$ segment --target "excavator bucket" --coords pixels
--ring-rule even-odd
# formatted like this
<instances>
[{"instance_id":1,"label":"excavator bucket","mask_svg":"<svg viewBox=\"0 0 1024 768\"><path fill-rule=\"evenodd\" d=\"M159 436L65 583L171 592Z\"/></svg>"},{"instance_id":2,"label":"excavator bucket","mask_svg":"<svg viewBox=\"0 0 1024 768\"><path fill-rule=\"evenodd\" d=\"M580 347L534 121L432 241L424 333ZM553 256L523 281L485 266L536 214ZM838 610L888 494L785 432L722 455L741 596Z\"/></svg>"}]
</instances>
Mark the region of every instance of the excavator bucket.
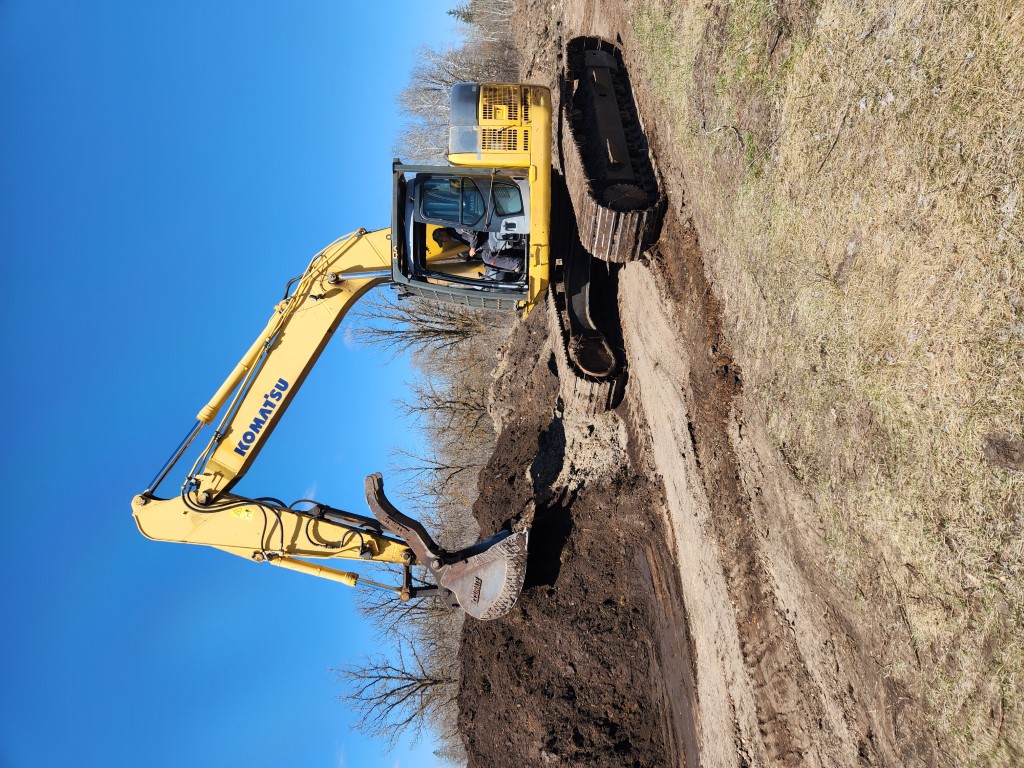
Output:
<instances>
[{"instance_id":1,"label":"excavator bucket","mask_svg":"<svg viewBox=\"0 0 1024 768\"><path fill-rule=\"evenodd\" d=\"M422 524L398 511L385 496L382 476L377 473L366 477L365 486L367 503L374 516L388 532L403 539L416 556L416 564L426 566L438 585L450 591L461 608L470 616L484 620L499 618L509 612L517 600L525 579L527 553L528 531L505 531L465 549L450 553L437 545Z\"/></svg>"},{"instance_id":2,"label":"excavator bucket","mask_svg":"<svg viewBox=\"0 0 1024 768\"><path fill-rule=\"evenodd\" d=\"M456 561L444 567L443 572L437 574L438 583L452 592L465 612L474 618L486 620L500 617L509 612L517 600L525 578L528 532L504 532L448 558Z\"/></svg>"}]
</instances>

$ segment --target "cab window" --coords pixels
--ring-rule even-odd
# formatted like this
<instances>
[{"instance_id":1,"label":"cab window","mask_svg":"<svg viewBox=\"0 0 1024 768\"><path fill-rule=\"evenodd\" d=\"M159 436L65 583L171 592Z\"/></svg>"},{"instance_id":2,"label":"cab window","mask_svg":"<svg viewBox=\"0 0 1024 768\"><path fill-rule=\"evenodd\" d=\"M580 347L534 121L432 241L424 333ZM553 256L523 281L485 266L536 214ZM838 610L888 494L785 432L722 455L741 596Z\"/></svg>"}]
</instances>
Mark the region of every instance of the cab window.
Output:
<instances>
[{"instance_id":1,"label":"cab window","mask_svg":"<svg viewBox=\"0 0 1024 768\"><path fill-rule=\"evenodd\" d=\"M461 220L463 224L472 224L478 222L483 216L485 212L484 198L475 182L469 179L462 180L462 218Z\"/></svg>"},{"instance_id":2,"label":"cab window","mask_svg":"<svg viewBox=\"0 0 1024 768\"><path fill-rule=\"evenodd\" d=\"M424 218L466 225L473 225L478 223L485 213L485 204L483 196L475 183L470 179L443 177L424 179L421 189L421 212Z\"/></svg>"},{"instance_id":3,"label":"cab window","mask_svg":"<svg viewBox=\"0 0 1024 768\"><path fill-rule=\"evenodd\" d=\"M511 184L497 183L492 188L492 193L494 198L496 211L500 216L504 216L515 215L523 213L523 206L521 193L519 187Z\"/></svg>"}]
</instances>

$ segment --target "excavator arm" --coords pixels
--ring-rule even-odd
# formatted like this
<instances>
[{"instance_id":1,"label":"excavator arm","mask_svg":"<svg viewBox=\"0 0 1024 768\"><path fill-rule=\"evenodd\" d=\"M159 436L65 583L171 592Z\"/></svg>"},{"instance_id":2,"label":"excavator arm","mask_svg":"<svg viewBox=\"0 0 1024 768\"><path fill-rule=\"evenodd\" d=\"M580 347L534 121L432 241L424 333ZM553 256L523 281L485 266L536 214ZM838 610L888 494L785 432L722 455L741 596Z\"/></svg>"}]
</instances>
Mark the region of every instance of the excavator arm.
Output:
<instances>
[{"instance_id":1,"label":"excavator arm","mask_svg":"<svg viewBox=\"0 0 1024 768\"><path fill-rule=\"evenodd\" d=\"M369 289L391 280L391 230L359 231L337 240L315 256L303 274L289 283L284 299L276 305L269 322L209 402L199 412L195 425L150 486L132 500L133 514L140 531L149 539L210 546L257 562L265 562L354 586L360 583L394 590L401 599L436 595L458 604L476 618L493 618L508 612L518 595L525 573L526 531L504 531L489 540L458 552L447 552L436 545L423 526L395 509L386 498L380 474L367 477L366 494L374 517L353 514L308 500L288 505L274 498L246 498L229 492L249 468L346 314ZM402 584L389 586L312 560L365 560L402 566ZM160 499L155 491L201 432L212 425L213 432L175 496ZM427 580L414 583L411 567L424 566Z\"/></svg>"},{"instance_id":2,"label":"excavator arm","mask_svg":"<svg viewBox=\"0 0 1024 768\"><path fill-rule=\"evenodd\" d=\"M368 290L389 280L391 274L390 229L371 232L361 230L340 239L320 252L294 284L292 291L276 307L266 327L196 419L204 425L212 424L223 410L215 433L200 461L203 465L195 477L198 493L212 500L231 487L248 469L342 320L352 307Z\"/></svg>"}]
</instances>

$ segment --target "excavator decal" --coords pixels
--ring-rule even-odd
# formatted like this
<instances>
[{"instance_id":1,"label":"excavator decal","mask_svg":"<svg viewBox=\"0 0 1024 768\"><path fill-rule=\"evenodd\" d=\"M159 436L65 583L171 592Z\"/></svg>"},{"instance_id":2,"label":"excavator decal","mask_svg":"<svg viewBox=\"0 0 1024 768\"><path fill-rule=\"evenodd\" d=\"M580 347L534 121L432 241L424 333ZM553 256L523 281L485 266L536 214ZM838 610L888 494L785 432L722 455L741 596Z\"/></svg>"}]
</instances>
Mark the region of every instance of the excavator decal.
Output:
<instances>
[{"instance_id":1,"label":"excavator decal","mask_svg":"<svg viewBox=\"0 0 1024 768\"><path fill-rule=\"evenodd\" d=\"M264 395L264 402L257 416L249 426L249 430L244 433L234 450L236 454L244 457L256 439L257 435L265 425L272 415L282 397L282 393L288 389L289 384L284 378L280 378L268 394Z\"/></svg>"}]
</instances>

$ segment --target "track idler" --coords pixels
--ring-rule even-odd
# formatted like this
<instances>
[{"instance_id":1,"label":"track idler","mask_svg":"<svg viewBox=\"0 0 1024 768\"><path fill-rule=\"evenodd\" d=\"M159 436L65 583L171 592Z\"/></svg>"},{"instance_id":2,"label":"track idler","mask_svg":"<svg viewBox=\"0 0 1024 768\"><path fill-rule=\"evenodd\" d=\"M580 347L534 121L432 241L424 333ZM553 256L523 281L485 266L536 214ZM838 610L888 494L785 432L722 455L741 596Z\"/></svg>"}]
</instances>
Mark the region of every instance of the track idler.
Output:
<instances>
[{"instance_id":1,"label":"track idler","mask_svg":"<svg viewBox=\"0 0 1024 768\"><path fill-rule=\"evenodd\" d=\"M527 552L528 531L503 531L484 541L455 552L448 552L437 545L422 524L397 510L384 495L382 474L376 473L365 478L366 500L374 516L388 532L403 539L407 543L415 558L415 564L425 566L439 587L448 590L462 609L470 616L483 620L499 618L509 612L518 598L525 579Z\"/></svg>"}]
</instances>

